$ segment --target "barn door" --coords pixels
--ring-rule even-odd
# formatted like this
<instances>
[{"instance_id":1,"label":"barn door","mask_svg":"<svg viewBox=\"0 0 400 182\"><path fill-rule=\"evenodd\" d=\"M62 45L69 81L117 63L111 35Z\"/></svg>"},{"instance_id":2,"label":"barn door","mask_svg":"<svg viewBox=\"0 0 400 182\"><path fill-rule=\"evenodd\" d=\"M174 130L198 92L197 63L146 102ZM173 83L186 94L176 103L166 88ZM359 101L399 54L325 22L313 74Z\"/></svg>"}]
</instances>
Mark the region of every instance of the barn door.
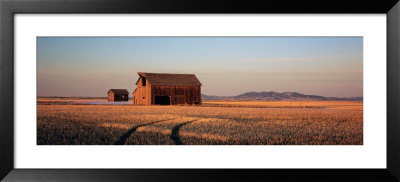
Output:
<instances>
[{"instance_id":1,"label":"barn door","mask_svg":"<svg viewBox=\"0 0 400 182\"><path fill-rule=\"evenodd\" d=\"M170 97L168 96L155 96L155 104L158 105L168 105L172 104L170 102Z\"/></svg>"}]
</instances>

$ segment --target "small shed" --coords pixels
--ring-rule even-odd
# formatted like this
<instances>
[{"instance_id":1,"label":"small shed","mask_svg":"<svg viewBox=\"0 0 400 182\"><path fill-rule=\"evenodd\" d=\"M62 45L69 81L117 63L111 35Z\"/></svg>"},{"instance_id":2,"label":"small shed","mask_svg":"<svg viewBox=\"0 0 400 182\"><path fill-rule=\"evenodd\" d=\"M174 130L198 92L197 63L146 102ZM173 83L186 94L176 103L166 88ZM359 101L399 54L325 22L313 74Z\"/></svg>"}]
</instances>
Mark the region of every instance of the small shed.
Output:
<instances>
[{"instance_id":1,"label":"small shed","mask_svg":"<svg viewBox=\"0 0 400 182\"><path fill-rule=\"evenodd\" d=\"M108 100L109 102L113 102L128 101L129 97L128 98L129 94L129 91L128 93L127 89L111 89L107 92L108 96Z\"/></svg>"}]
</instances>

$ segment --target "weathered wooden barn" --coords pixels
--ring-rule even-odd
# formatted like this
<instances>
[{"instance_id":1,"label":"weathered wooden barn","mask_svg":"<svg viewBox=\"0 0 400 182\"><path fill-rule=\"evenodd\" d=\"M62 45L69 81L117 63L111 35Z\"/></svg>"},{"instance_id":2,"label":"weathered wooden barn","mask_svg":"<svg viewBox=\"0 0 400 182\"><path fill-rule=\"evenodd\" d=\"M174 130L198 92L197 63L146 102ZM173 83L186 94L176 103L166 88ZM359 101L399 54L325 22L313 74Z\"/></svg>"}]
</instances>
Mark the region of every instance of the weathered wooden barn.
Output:
<instances>
[{"instance_id":1,"label":"weathered wooden barn","mask_svg":"<svg viewBox=\"0 0 400 182\"><path fill-rule=\"evenodd\" d=\"M136 83L137 87L133 93L134 103L136 105L199 105L202 103L201 96L201 83L194 74L179 74L157 73L150 73L138 72L139 78Z\"/></svg>"},{"instance_id":2,"label":"weathered wooden barn","mask_svg":"<svg viewBox=\"0 0 400 182\"><path fill-rule=\"evenodd\" d=\"M108 96L108 101L111 102L128 101L129 97L129 92L125 89L111 89L107 92Z\"/></svg>"}]
</instances>

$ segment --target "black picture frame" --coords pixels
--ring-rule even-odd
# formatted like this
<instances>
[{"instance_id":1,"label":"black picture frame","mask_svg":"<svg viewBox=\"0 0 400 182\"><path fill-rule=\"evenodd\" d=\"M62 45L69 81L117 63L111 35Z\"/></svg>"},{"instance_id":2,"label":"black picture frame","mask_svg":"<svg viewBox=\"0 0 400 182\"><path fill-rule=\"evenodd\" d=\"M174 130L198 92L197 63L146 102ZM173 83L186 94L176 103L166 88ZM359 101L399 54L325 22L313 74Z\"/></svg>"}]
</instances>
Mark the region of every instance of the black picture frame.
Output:
<instances>
[{"instance_id":1,"label":"black picture frame","mask_svg":"<svg viewBox=\"0 0 400 182\"><path fill-rule=\"evenodd\" d=\"M235 0L231 1L223 0L218 1L206 0L149 0L145 1L141 0L126 1L100 0L0 0L0 37L1 41L0 58L0 172L0 179L7 181L229 181L233 180L248 181L400 181L400 137L399 108L400 100L399 96L400 86L400 61L399 57L400 53L400 3L396 0L381 1L377 0L307 0L299 1L287 0L245 1ZM382 169L14 169L14 19L13 15L19 13L109 13L237 13L363 13L381 13L387 15L387 169Z\"/></svg>"}]
</instances>

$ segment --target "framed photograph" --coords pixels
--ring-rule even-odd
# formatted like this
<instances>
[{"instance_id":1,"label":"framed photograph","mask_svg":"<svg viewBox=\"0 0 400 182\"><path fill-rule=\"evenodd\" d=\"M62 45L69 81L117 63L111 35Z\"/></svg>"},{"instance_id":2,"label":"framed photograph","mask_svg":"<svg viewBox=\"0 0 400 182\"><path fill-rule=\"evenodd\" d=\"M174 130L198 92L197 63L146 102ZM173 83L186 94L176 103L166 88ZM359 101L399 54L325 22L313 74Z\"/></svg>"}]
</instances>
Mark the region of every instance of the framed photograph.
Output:
<instances>
[{"instance_id":1,"label":"framed photograph","mask_svg":"<svg viewBox=\"0 0 400 182\"><path fill-rule=\"evenodd\" d=\"M1 179L8 181L30 180L35 181L155 181L219 181L228 179L290 181L294 180L307 181L400 181L400 175L398 106L399 102L399 5L397 1L378 2L332 1L322 3L317 1L293 2L277 1L255 2L183 2L179 1L115 2L106 0L97 2L87 1L1 1L1 128Z\"/></svg>"}]
</instances>

